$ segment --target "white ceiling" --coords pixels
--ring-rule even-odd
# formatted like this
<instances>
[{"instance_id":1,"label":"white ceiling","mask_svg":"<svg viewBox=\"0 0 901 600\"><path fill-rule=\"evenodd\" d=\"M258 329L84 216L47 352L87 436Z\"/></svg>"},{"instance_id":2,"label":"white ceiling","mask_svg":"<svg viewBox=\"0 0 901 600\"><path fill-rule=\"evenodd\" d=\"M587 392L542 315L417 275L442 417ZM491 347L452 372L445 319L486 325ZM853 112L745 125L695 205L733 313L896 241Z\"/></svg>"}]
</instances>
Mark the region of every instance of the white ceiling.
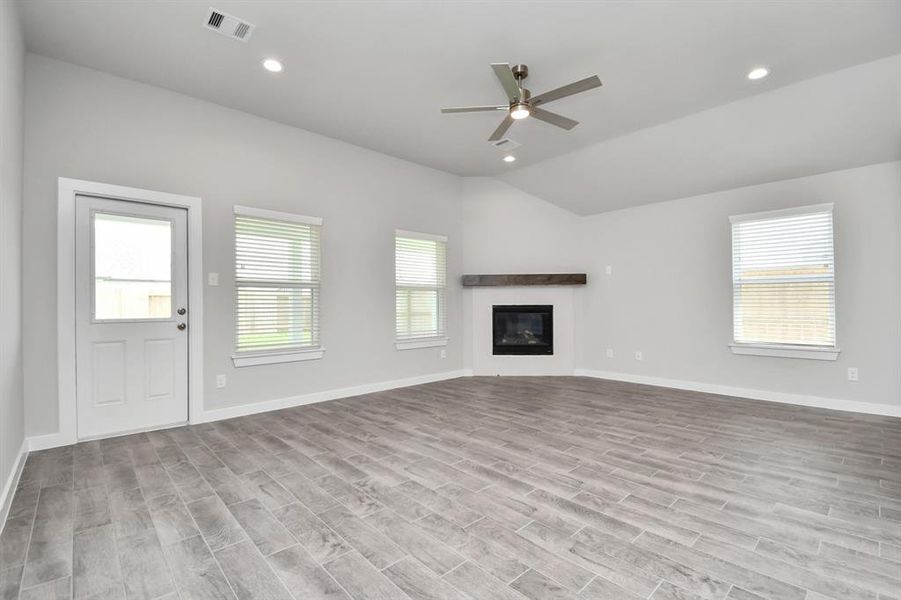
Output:
<instances>
[{"instance_id":1,"label":"white ceiling","mask_svg":"<svg viewBox=\"0 0 901 600\"><path fill-rule=\"evenodd\" d=\"M901 1L788 1L500 2L401 1L336 2L234 1L24 0L21 9L28 47L34 52L151 83L460 175L498 175L549 200L584 213L676 196L649 192L628 178L615 184L617 201L606 204L592 195L604 170L593 161L617 157L626 135L839 69L901 53ZM531 73L526 85L536 94L593 74L599 74L605 87L554 103L547 108L583 122L570 133L530 119L514 125L509 136L524 145L516 150L518 162L508 166L486 140L501 118L495 113L441 115L441 106L503 103L504 94L488 66L490 62L528 63ZM257 25L248 44L230 40L200 27L210 5ZM652 136L641 133L627 142L629 152L653 156L657 145L672 135L693 136L685 126ZM286 71L276 76L261 70L260 60L271 55L284 61ZM759 63L772 67L772 76L755 83L744 78L748 70ZM655 165L640 161L623 166L653 171ZM796 169L780 170L789 176L807 174ZM565 175L559 186L543 185ZM709 154L720 154L718 148L708 145ZM771 173L752 176L765 181Z\"/></svg>"},{"instance_id":2,"label":"white ceiling","mask_svg":"<svg viewBox=\"0 0 901 600\"><path fill-rule=\"evenodd\" d=\"M502 179L522 190L580 214L595 213L785 179L901 159L901 54L810 79L602 142L502 175Z\"/></svg>"}]
</instances>

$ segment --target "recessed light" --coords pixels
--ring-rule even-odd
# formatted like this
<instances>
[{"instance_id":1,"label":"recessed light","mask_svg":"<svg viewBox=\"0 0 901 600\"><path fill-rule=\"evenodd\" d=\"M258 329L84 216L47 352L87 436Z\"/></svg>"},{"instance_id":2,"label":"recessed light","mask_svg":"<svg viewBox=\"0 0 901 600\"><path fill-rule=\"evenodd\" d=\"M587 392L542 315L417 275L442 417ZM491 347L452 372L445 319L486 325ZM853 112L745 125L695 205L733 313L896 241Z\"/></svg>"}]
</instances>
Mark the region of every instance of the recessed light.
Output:
<instances>
[{"instance_id":1,"label":"recessed light","mask_svg":"<svg viewBox=\"0 0 901 600\"><path fill-rule=\"evenodd\" d=\"M508 155L503 158L504 162L511 163L515 161L516 159L516 157L512 155Z\"/></svg>"},{"instance_id":2,"label":"recessed light","mask_svg":"<svg viewBox=\"0 0 901 600\"><path fill-rule=\"evenodd\" d=\"M283 66L281 62L277 60L272 58L267 58L262 63L263 67L268 71L275 73L281 72L283 70Z\"/></svg>"},{"instance_id":3,"label":"recessed light","mask_svg":"<svg viewBox=\"0 0 901 600\"><path fill-rule=\"evenodd\" d=\"M769 73L769 69L765 67L758 67L753 69L748 73L747 77L751 80L758 80L766 77Z\"/></svg>"}]
</instances>

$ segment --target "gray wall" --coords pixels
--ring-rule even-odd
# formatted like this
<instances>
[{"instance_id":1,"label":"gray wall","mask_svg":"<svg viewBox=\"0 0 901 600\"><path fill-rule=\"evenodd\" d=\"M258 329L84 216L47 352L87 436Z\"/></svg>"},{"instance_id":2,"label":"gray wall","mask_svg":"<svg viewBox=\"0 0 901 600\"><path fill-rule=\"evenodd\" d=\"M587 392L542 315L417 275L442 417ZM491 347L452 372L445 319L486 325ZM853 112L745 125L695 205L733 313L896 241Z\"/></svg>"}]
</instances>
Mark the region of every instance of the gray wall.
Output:
<instances>
[{"instance_id":1,"label":"gray wall","mask_svg":"<svg viewBox=\"0 0 901 600\"><path fill-rule=\"evenodd\" d=\"M204 287L205 335L205 408L214 409L321 391L462 369L459 275L461 271L461 235L460 178L314 134L154 87L35 55L27 55L25 193L24 232L28 268L24 276L26 419L28 435L57 432L56 293L57 178L61 176L203 197L204 271L220 273L220 287ZM230 358L233 351L233 263L232 206L238 204L323 217L321 341L327 349L324 360L233 369ZM447 359L441 359L439 348L399 351L394 350L394 278L393 237L395 228L449 235L449 311ZM228 387L215 389L215 375L227 374Z\"/></svg>"},{"instance_id":2,"label":"gray wall","mask_svg":"<svg viewBox=\"0 0 901 600\"><path fill-rule=\"evenodd\" d=\"M467 180L464 189L464 272L535 272L549 269L587 271L590 285L575 293L576 368L637 377L650 377L774 392L901 406L901 163L895 162L748 187L585 217L580 217L501 183L477 179ZM837 339L842 352L836 362L733 355L730 350L732 323L730 215L827 202L835 203ZM846 368L858 367L861 380L848 383ZM532 241L550 229L552 243ZM487 223L504 223L500 238ZM466 312L463 330L469 328L473 316ZM641 349L644 361L636 361L633 354ZM606 348L614 349L614 358L606 358Z\"/></svg>"},{"instance_id":3,"label":"gray wall","mask_svg":"<svg viewBox=\"0 0 901 600\"><path fill-rule=\"evenodd\" d=\"M6 482L22 444L24 433L21 312L22 284L21 254L23 189L22 183L23 155L23 141L24 47L15 3L0 1L0 333L0 434L0 491Z\"/></svg>"},{"instance_id":4,"label":"gray wall","mask_svg":"<svg viewBox=\"0 0 901 600\"><path fill-rule=\"evenodd\" d=\"M587 217L583 221L584 250L591 280L582 339L584 368L803 395L901 406L901 203L901 163L893 162L749 187ZM836 314L837 344L842 351L836 362L733 355L728 347L732 330L731 243L730 215L828 202L835 203ZM846 368L859 367L860 381L847 382ZM605 348L612 347L616 357L606 359ZM635 350L643 351L643 362L634 360ZM614 267L611 277L604 274L606 264Z\"/></svg>"}]
</instances>

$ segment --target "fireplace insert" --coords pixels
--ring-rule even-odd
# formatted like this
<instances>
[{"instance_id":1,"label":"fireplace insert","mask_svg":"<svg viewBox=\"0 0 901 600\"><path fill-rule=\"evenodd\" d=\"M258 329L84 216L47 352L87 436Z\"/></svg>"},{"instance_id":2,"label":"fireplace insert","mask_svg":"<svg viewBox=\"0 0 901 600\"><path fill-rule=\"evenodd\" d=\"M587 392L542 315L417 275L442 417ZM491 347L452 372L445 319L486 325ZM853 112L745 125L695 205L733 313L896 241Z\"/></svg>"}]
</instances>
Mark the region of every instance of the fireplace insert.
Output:
<instances>
[{"instance_id":1,"label":"fireplace insert","mask_svg":"<svg viewBox=\"0 0 901 600\"><path fill-rule=\"evenodd\" d=\"M493 305L493 355L553 355L553 305Z\"/></svg>"}]
</instances>

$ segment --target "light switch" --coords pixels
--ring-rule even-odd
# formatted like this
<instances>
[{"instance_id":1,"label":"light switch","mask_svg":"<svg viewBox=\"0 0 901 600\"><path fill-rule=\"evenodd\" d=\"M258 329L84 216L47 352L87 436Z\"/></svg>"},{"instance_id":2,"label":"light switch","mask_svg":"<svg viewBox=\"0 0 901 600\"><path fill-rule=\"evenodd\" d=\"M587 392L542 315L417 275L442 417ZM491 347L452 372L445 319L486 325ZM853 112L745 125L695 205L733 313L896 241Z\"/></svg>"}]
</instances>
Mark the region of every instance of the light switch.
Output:
<instances>
[{"instance_id":1,"label":"light switch","mask_svg":"<svg viewBox=\"0 0 901 600\"><path fill-rule=\"evenodd\" d=\"M215 272L212 272L208 273L208 285L211 286L218 286L219 284L219 274Z\"/></svg>"}]
</instances>

